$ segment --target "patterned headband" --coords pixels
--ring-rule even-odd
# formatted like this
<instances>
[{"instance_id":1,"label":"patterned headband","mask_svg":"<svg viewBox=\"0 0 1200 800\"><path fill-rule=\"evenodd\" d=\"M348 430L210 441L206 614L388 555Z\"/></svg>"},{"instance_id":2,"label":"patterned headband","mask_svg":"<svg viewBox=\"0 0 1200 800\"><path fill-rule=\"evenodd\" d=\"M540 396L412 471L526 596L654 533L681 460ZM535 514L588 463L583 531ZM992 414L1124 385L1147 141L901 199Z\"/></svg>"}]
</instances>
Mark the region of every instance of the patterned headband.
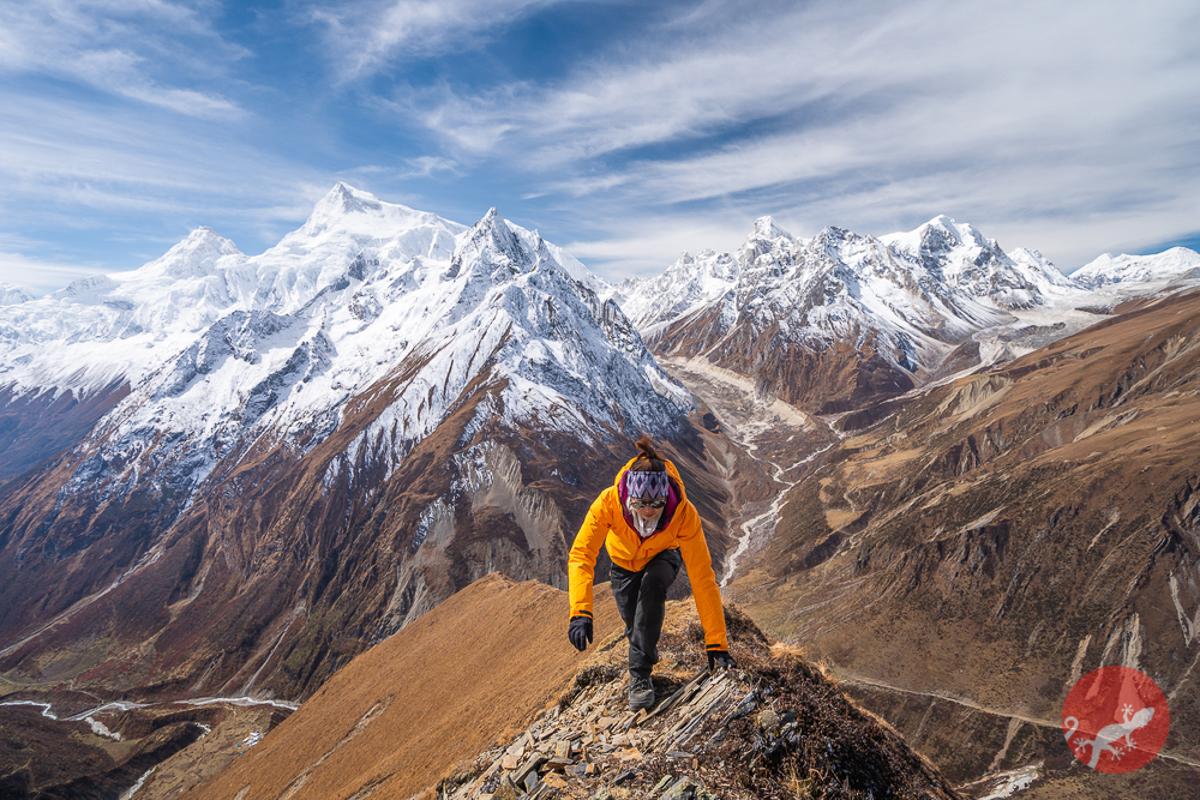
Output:
<instances>
[{"instance_id":1,"label":"patterned headband","mask_svg":"<svg viewBox=\"0 0 1200 800\"><path fill-rule=\"evenodd\" d=\"M667 498L669 485L667 472L663 471L653 471L631 470L626 473L626 484L629 498Z\"/></svg>"}]
</instances>

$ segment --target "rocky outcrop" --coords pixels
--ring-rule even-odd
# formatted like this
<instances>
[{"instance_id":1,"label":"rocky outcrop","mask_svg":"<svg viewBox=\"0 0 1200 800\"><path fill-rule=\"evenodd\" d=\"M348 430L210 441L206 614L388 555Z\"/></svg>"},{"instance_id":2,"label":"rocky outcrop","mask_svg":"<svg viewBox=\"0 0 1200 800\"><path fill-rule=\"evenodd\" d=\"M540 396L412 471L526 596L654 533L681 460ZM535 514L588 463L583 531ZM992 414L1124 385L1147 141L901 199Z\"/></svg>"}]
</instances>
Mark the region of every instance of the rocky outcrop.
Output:
<instances>
[{"instance_id":1,"label":"rocky outcrop","mask_svg":"<svg viewBox=\"0 0 1200 800\"><path fill-rule=\"evenodd\" d=\"M492 574L467 587L421 619L350 663L248 755L189 797L212 799L313 796L375 798L413 795L443 798L693 798L794 798L798 792L815 798L957 798L939 773L793 651L772 646L743 614L729 607L727 617L736 669L710 674L705 667L702 634L691 601L670 602L654 678L659 700L653 707L632 713L626 704L625 642L606 583L596 587L596 641L588 653L577 654L565 639L566 594L542 585L512 582Z\"/></svg>"},{"instance_id":2,"label":"rocky outcrop","mask_svg":"<svg viewBox=\"0 0 1200 800\"><path fill-rule=\"evenodd\" d=\"M728 611L742 638L735 650L740 666L715 673L703 670L691 677L675 669L655 678L658 703L649 709L629 711L626 701L627 679L620 663L624 647L619 641L607 663L594 664L578 674L570 691L517 738L482 755L474 769L461 772L437 786L438 796L462 800L473 798L655 798L659 800L714 800L718 798L791 798L800 790L815 798L949 798L958 796L931 767L846 699L832 684L798 656L781 650L772 654L759 633L735 610ZM678 608L672 610L661 649L682 664L703 640L700 631L680 630Z\"/></svg>"}]
</instances>

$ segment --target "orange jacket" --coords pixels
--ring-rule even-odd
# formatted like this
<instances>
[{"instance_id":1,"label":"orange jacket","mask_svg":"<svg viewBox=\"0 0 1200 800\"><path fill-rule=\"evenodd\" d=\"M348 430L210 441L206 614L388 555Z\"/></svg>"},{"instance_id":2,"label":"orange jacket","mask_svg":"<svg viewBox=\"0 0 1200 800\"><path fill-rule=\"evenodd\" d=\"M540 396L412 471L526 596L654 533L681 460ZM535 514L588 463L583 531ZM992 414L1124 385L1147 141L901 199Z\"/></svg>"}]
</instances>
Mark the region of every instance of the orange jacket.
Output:
<instances>
[{"instance_id":1,"label":"orange jacket","mask_svg":"<svg viewBox=\"0 0 1200 800\"><path fill-rule=\"evenodd\" d=\"M594 569L601 544L605 545L612 562L629 571L640 571L657 553L670 548L679 548L691 582L694 601L705 633L706 650L729 650L722 600L698 512L686 496L682 480L671 460L663 459L667 472L674 480L682 496L674 514L665 528L644 539L627 524L621 509L618 488L621 477L638 457L633 457L619 470L612 486L604 489L593 503L575 539L568 558L570 614L592 616Z\"/></svg>"}]
</instances>

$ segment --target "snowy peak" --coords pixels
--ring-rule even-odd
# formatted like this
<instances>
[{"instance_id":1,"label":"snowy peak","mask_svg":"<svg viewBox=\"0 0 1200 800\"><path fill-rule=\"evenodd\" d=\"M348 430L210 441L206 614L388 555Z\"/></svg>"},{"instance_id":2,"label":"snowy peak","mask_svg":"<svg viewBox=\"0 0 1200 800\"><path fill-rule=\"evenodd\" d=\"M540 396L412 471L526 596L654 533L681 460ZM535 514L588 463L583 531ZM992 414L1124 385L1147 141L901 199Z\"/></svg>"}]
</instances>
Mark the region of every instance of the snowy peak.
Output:
<instances>
[{"instance_id":1,"label":"snowy peak","mask_svg":"<svg viewBox=\"0 0 1200 800\"><path fill-rule=\"evenodd\" d=\"M1024 255L1015 259L1005 252L994 239L988 238L972 225L959 223L947 215L939 215L911 231L891 234L879 237L898 257L919 262L932 277L950 287L961 290L973 297L985 299L998 307L1010 310L1042 306L1046 301L1044 294L1051 287L1067 287L1071 284L1044 258L1029 251Z\"/></svg>"},{"instance_id":2,"label":"snowy peak","mask_svg":"<svg viewBox=\"0 0 1200 800\"><path fill-rule=\"evenodd\" d=\"M483 249L488 249L512 256L516 256L520 249L518 239L506 220L500 217L496 208L492 206L472 228L468 236L468 241Z\"/></svg>"},{"instance_id":3,"label":"snowy peak","mask_svg":"<svg viewBox=\"0 0 1200 800\"><path fill-rule=\"evenodd\" d=\"M961 224L951 217L941 214L920 225L911 231L889 234L879 238L894 249L916 255L930 255L935 257L948 254L955 250L966 249L992 250L998 249L995 242L984 237L974 226L965 223Z\"/></svg>"},{"instance_id":4,"label":"snowy peak","mask_svg":"<svg viewBox=\"0 0 1200 800\"><path fill-rule=\"evenodd\" d=\"M1075 283L1037 249L1016 248L1006 253L994 239L986 237L970 223L958 223L949 216L939 215L911 232L887 235L880 239L896 250L909 253L924 260L952 282L964 284L971 290L1007 308L1027 307L1041 304L1043 299L1036 293L1055 288L1074 288ZM913 241L921 243L914 248Z\"/></svg>"},{"instance_id":5,"label":"snowy peak","mask_svg":"<svg viewBox=\"0 0 1200 800\"><path fill-rule=\"evenodd\" d=\"M695 254L686 251L663 272L652 277L625 280L611 295L625 313L645 334L658 324L675 320L732 294L742 270L741 262L728 253L704 249Z\"/></svg>"},{"instance_id":6,"label":"snowy peak","mask_svg":"<svg viewBox=\"0 0 1200 800\"><path fill-rule=\"evenodd\" d=\"M797 242L791 235L779 227L771 216L761 216L754 221L752 230L739 251L739 259L743 268L755 265L757 263L768 263L775 265L791 261L795 253Z\"/></svg>"},{"instance_id":7,"label":"snowy peak","mask_svg":"<svg viewBox=\"0 0 1200 800\"><path fill-rule=\"evenodd\" d=\"M423 228L443 228L451 231L452 235L460 232L465 228L429 212L419 211L404 205L384 201L371 193L354 187L339 180L316 204L302 227L285 237L281 244L294 244L297 238L323 239L340 235L349 235L356 238L389 239Z\"/></svg>"},{"instance_id":8,"label":"snowy peak","mask_svg":"<svg viewBox=\"0 0 1200 800\"><path fill-rule=\"evenodd\" d=\"M228 256L241 257L242 253L232 241L218 234L209 227L198 227L190 232L188 236L173 246L161 257L144 265L141 271L148 273L157 273L174 278L201 277L211 273L221 259Z\"/></svg>"},{"instance_id":9,"label":"snowy peak","mask_svg":"<svg viewBox=\"0 0 1200 800\"><path fill-rule=\"evenodd\" d=\"M918 230L931 237L938 234L943 234L948 238L959 244L970 243L980 246L986 246L989 240L985 239L975 227L968 223L958 223L955 219L943 214L937 216L920 226Z\"/></svg>"},{"instance_id":10,"label":"snowy peak","mask_svg":"<svg viewBox=\"0 0 1200 800\"><path fill-rule=\"evenodd\" d=\"M1077 284L1039 251L1035 249L1018 247L1012 250L1009 255L1013 262L1026 272L1044 291L1046 287L1041 284L1065 289L1078 288Z\"/></svg>"},{"instance_id":11,"label":"snowy peak","mask_svg":"<svg viewBox=\"0 0 1200 800\"><path fill-rule=\"evenodd\" d=\"M0 306L15 305L34 299L34 295L15 285L4 283L0 283Z\"/></svg>"},{"instance_id":12,"label":"snowy peak","mask_svg":"<svg viewBox=\"0 0 1200 800\"><path fill-rule=\"evenodd\" d=\"M1200 253L1185 247L1177 246L1156 254L1144 255L1119 254L1115 256L1105 253L1072 274L1072 279L1089 288L1096 289L1117 284L1151 284L1164 283L1196 276L1196 270L1200 270Z\"/></svg>"},{"instance_id":13,"label":"snowy peak","mask_svg":"<svg viewBox=\"0 0 1200 800\"><path fill-rule=\"evenodd\" d=\"M384 203L377 197L369 192L355 188L339 180L316 204L310 216L310 220L314 218L321 220L332 220L346 215L361 214L377 215L383 211Z\"/></svg>"},{"instance_id":14,"label":"snowy peak","mask_svg":"<svg viewBox=\"0 0 1200 800\"><path fill-rule=\"evenodd\" d=\"M785 231L778 226L772 216L762 216L754 220L751 239L766 239L771 240L789 236Z\"/></svg>"},{"instance_id":15,"label":"snowy peak","mask_svg":"<svg viewBox=\"0 0 1200 800\"><path fill-rule=\"evenodd\" d=\"M521 240L508 222L499 216L496 208L492 206L478 222L459 238L451 263L449 273L451 277L458 276L465 266L475 273L486 273L494 280L500 280L531 268L536 260L534 253L526 251L522 246Z\"/></svg>"},{"instance_id":16,"label":"snowy peak","mask_svg":"<svg viewBox=\"0 0 1200 800\"><path fill-rule=\"evenodd\" d=\"M181 252L188 252L195 253L199 252L210 253L217 256L242 253L232 241L220 235L211 228L203 225L192 230L186 238L172 247L168 253Z\"/></svg>"}]
</instances>

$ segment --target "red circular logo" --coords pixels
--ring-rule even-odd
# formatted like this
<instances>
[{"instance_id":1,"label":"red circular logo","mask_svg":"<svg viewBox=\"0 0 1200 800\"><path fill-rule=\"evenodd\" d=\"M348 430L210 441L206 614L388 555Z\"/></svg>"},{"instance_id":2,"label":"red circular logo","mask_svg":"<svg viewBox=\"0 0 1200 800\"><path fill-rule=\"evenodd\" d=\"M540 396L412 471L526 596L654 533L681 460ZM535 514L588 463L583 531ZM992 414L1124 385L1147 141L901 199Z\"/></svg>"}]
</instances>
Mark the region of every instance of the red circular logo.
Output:
<instances>
[{"instance_id":1,"label":"red circular logo","mask_svg":"<svg viewBox=\"0 0 1200 800\"><path fill-rule=\"evenodd\" d=\"M1084 675L1071 689L1063 705L1062 722L1064 737L1077 759L1092 769L1106 773L1123 773L1138 769L1153 760L1167 740L1170 718L1166 697L1154 680L1139 670L1118 666L1105 666Z\"/></svg>"}]
</instances>

